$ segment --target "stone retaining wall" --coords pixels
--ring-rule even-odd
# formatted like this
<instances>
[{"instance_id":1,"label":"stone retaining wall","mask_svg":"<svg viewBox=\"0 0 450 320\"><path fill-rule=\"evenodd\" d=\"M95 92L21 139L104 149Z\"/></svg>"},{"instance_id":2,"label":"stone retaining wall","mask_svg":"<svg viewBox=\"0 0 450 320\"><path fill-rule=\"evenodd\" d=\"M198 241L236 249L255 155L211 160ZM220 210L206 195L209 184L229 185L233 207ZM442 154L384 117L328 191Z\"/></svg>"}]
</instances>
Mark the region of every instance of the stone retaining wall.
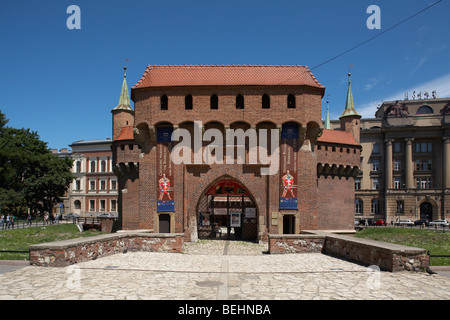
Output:
<instances>
[{"instance_id":1,"label":"stone retaining wall","mask_svg":"<svg viewBox=\"0 0 450 320\"><path fill-rule=\"evenodd\" d=\"M63 267L80 262L86 261L126 251L179 252L180 253L182 249L184 234L169 234L147 233L116 233L85 238L80 238L56 242L39 244L30 246L30 264L38 266Z\"/></svg>"},{"instance_id":2,"label":"stone retaining wall","mask_svg":"<svg viewBox=\"0 0 450 320\"><path fill-rule=\"evenodd\" d=\"M308 231L309 234L291 235L269 235L269 253L292 253L319 252L340 258L360 263L368 266L375 265L384 270L393 272L402 271L417 271L422 270L429 266L429 257L424 249L405 246L366 239L362 239L353 237L317 231Z\"/></svg>"}]
</instances>

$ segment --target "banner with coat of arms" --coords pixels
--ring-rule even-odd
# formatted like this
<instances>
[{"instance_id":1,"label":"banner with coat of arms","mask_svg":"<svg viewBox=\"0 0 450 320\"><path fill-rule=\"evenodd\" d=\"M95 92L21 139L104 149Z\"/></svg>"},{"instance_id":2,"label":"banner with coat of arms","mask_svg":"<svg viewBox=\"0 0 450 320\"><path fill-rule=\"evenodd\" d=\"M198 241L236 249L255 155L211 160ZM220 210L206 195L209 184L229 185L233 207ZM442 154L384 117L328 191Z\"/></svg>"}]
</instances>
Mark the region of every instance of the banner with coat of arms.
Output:
<instances>
[{"instance_id":1,"label":"banner with coat of arms","mask_svg":"<svg viewBox=\"0 0 450 320\"><path fill-rule=\"evenodd\" d=\"M279 205L280 209L297 209L297 186L298 188L297 161L298 135L298 125L283 125L281 134L280 149L280 198L280 203Z\"/></svg>"},{"instance_id":2,"label":"banner with coat of arms","mask_svg":"<svg viewBox=\"0 0 450 320\"><path fill-rule=\"evenodd\" d=\"M156 166L157 174L157 212L171 212L175 211L174 206L174 179L173 164L171 160L171 152L173 148L173 143L171 140L172 131L173 131L172 127L163 127L157 129L157 168Z\"/></svg>"}]
</instances>

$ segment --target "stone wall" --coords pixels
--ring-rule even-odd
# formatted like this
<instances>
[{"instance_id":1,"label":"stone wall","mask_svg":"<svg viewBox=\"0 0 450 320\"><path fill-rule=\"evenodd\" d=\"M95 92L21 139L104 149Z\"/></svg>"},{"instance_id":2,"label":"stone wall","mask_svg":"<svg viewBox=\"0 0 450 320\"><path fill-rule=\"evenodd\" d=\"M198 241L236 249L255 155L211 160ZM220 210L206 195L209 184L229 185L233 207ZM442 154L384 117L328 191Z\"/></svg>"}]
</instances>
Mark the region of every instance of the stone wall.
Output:
<instances>
[{"instance_id":1,"label":"stone wall","mask_svg":"<svg viewBox=\"0 0 450 320\"><path fill-rule=\"evenodd\" d=\"M91 260L117 253L122 253L126 251L176 252L180 253L182 249L183 239L184 234L168 234L146 233L118 233L85 238L80 238L56 242L34 245L30 246L30 264L38 266L63 267L80 262Z\"/></svg>"},{"instance_id":2,"label":"stone wall","mask_svg":"<svg viewBox=\"0 0 450 320\"><path fill-rule=\"evenodd\" d=\"M394 272L403 271L419 271L429 267L429 257L424 249L405 246L366 239L362 239L353 237L317 231L310 231L310 234L290 235L279 235L269 234L269 253L273 254L286 253L295 253L318 252L366 265L376 265L382 270Z\"/></svg>"}]
</instances>

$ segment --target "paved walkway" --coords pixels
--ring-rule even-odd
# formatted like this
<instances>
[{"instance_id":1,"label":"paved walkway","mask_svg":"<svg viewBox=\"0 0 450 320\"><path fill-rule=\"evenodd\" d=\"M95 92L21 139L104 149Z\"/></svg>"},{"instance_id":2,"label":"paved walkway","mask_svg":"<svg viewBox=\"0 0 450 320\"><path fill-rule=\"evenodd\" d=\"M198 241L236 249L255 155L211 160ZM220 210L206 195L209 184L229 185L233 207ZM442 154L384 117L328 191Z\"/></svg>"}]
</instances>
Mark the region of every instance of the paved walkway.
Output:
<instances>
[{"instance_id":1,"label":"paved walkway","mask_svg":"<svg viewBox=\"0 0 450 320\"><path fill-rule=\"evenodd\" d=\"M262 245L230 241L202 241L195 244L185 244L184 254L140 252L130 252L111 256L63 268L55 268L27 266L0 275L0 299L76 299L80 300L103 299L114 299L215 300L240 299L238 300L275 299L303 300L320 299L415 299L419 300L432 299L450 300L450 278L437 274L401 272L397 273L381 272L356 264L321 254L300 254L270 255L262 253L267 249Z\"/></svg>"}]
</instances>

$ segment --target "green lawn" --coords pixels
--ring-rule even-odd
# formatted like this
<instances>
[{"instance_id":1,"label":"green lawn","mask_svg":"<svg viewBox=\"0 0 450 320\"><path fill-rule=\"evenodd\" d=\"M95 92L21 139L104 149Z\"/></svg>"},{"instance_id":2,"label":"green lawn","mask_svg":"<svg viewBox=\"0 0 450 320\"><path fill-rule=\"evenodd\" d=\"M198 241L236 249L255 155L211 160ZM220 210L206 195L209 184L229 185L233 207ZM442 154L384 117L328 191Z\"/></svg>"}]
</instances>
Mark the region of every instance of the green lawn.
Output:
<instances>
[{"instance_id":1,"label":"green lawn","mask_svg":"<svg viewBox=\"0 0 450 320\"><path fill-rule=\"evenodd\" d=\"M431 255L450 255L450 232L448 229L445 233L441 230L436 231L432 230L405 228L377 227L375 228L369 228L357 232L355 237L365 238L415 247L423 248L430 251ZM436 266L450 265L450 258L430 258L430 264Z\"/></svg>"},{"instance_id":2,"label":"green lawn","mask_svg":"<svg viewBox=\"0 0 450 320\"><path fill-rule=\"evenodd\" d=\"M25 229L16 229L0 231L0 251L4 250L13 251L28 251L30 245L48 242L51 242L75 238L92 236L100 234L102 233L99 231L88 231L80 232L75 224L62 224L58 225L53 225L24 228ZM0 252L0 260L29 260L29 253L4 253Z\"/></svg>"}]
</instances>

